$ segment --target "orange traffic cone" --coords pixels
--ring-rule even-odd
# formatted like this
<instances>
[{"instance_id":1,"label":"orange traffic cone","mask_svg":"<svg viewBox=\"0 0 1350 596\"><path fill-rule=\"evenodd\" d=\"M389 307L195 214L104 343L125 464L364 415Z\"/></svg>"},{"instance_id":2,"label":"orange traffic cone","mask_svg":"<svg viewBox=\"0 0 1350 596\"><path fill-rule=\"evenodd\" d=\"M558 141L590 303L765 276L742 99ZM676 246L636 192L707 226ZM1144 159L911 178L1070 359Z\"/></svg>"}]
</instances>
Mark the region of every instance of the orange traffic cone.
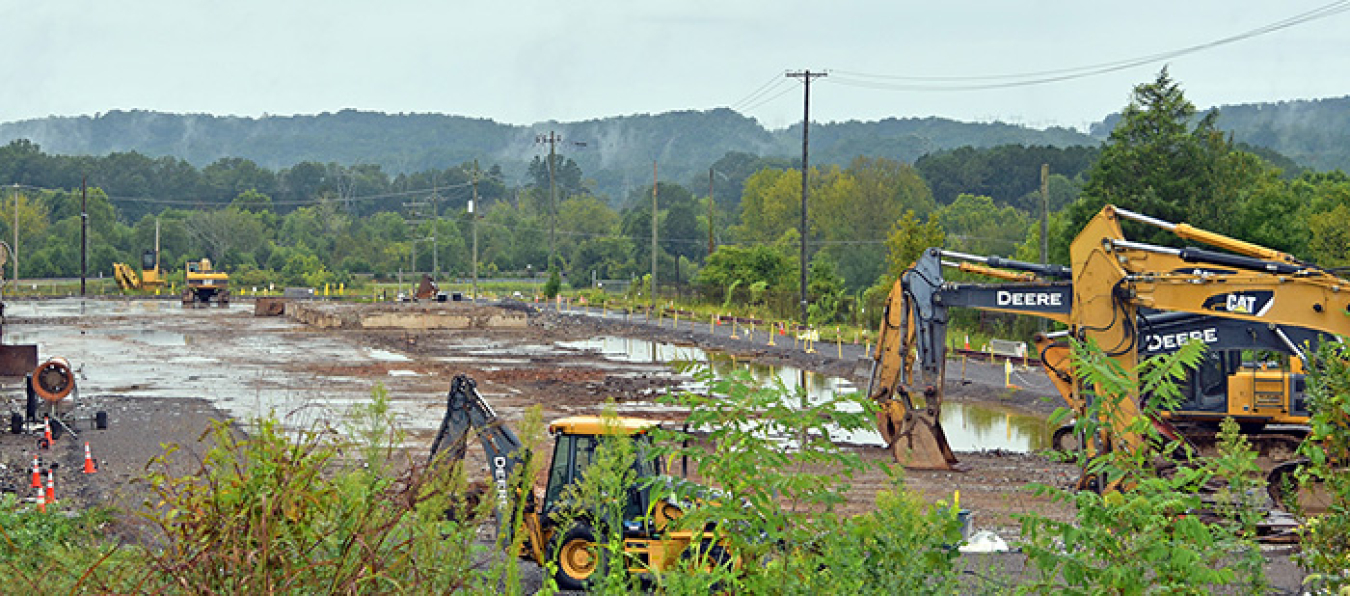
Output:
<instances>
[{"instance_id":1,"label":"orange traffic cone","mask_svg":"<svg viewBox=\"0 0 1350 596\"><path fill-rule=\"evenodd\" d=\"M54 440L51 430L50 419L49 417L44 417L44 433L42 445L42 449L50 448Z\"/></svg>"},{"instance_id":2,"label":"orange traffic cone","mask_svg":"<svg viewBox=\"0 0 1350 596\"><path fill-rule=\"evenodd\" d=\"M46 490L46 502L48 503L55 504L56 502L54 487L54 475L52 470L48 468Z\"/></svg>"},{"instance_id":3,"label":"orange traffic cone","mask_svg":"<svg viewBox=\"0 0 1350 596\"><path fill-rule=\"evenodd\" d=\"M35 454L33 460L33 467L32 472L31 487L36 488L42 488L40 465L39 456Z\"/></svg>"},{"instance_id":4,"label":"orange traffic cone","mask_svg":"<svg viewBox=\"0 0 1350 596\"><path fill-rule=\"evenodd\" d=\"M35 500L39 512L46 513L46 503L43 490L40 486L35 489Z\"/></svg>"},{"instance_id":5,"label":"orange traffic cone","mask_svg":"<svg viewBox=\"0 0 1350 596\"><path fill-rule=\"evenodd\" d=\"M87 474L92 474L98 472L94 461L92 458L89 443L86 441L84 445L84 450L85 456L83 473Z\"/></svg>"}]
</instances>

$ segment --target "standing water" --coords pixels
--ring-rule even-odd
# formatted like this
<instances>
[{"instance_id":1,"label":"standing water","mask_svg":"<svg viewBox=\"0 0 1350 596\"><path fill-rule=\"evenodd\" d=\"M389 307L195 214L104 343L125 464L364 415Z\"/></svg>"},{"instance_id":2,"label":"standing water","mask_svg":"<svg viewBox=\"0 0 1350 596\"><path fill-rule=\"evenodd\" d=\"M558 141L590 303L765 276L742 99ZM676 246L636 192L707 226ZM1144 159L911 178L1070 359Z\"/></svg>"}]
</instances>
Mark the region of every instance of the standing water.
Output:
<instances>
[{"instance_id":1,"label":"standing water","mask_svg":"<svg viewBox=\"0 0 1350 596\"><path fill-rule=\"evenodd\" d=\"M609 336L602 336L586 340L557 343L562 348L597 352L606 359L622 362L668 365L680 361L708 364L719 377L736 370L748 370L754 379L763 385L779 383L790 389L804 386L809 400L819 404L836 394L864 391L846 379L822 375L788 366L773 366L756 363L724 353L653 341ZM958 403L949 401L944 403L941 418L944 430L952 448L957 451L973 451L998 449L1015 452L1027 452L1048 449L1052 428L1044 417L1020 412L991 403ZM885 444L877 430L869 429L839 435L842 442L881 446ZM690 381L681 386L682 390L697 391L705 389Z\"/></svg>"}]
</instances>

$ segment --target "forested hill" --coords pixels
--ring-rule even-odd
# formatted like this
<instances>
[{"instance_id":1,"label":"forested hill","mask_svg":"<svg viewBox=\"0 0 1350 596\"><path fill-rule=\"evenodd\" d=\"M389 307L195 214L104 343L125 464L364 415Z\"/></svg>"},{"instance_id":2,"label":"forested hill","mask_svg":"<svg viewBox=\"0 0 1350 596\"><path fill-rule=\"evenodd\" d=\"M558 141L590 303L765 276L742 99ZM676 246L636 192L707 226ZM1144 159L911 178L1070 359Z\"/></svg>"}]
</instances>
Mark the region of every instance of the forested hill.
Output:
<instances>
[{"instance_id":1,"label":"forested hill","mask_svg":"<svg viewBox=\"0 0 1350 596\"><path fill-rule=\"evenodd\" d=\"M300 163L377 164L391 174L447 168L477 159L486 164L499 164L512 179L522 179L529 161L548 150L538 139L551 132L562 136L557 151L576 161L597 192L619 204L630 189L650 184L652 161L657 161L659 178L700 188L710 165L731 152L786 158L785 164L800 158L801 125L768 131L756 121L728 109L623 116L569 123L547 122L531 126L508 125L488 120L436 114L388 114L351 110L315 115L253 118L139 111L114 111L90 117L55 117L0 124L0 145L19 138L29 138L49 154L94 155L132 151L152 157L174 156L201 168L223 157L243 157L275 171ZM966 146L989 147L1011 144L1061 147L1100 144L1119 117L1114 114L1092 128L1091 136L1063 128L1040 130L1002 123L967 123L933 117L811 125L811 163L845 165L857 156L884 157L912 163L927 153ZM1237 141L1274 150L1312 168L1350 170L1350 146L1343 142L1350 125L1350 97L1220 107L1219 129L1231 131Z\"/></svg>"},{"instance_id":2,"label":"forested hill","mask_svg":"<svg viewBox=\"0 0 1350 596\"><path fill-rule=\"evenodd\" d=\"M1302 166L1318 170L1334 170L1350 171L1350 143L1345 142L1350 136L1350 96L1345 97L1222 106L1218 108L1217 129L1232 132L1234 141L1273 150ZM1120 114L1114 114L1092 127L1092 136L1103 141L1120 118Z\"/></svg>"},{"instance_id":3,"label":"forested hill","mask_svg":"<svg viewBox=\"0 0 1350 596\"><path fill-rule=\"evenodd\" d=\"M378 165L391 174L446 168L477 159L485 164L500 164L509 176L522 177L531 158L548 152L538 137L555 131L562 139L556 150L577 162L597 191L617 202L625 198L628 189L650 184L652 161L657 161L659 178L699 187L694 181L706 180L708 167L731 151L797 160L801 151L801 125L778 131L766 130L756 121L728 109L614 117L570 123L547 122L532 126L507 125L487 120L435 114L384 114L351 110L307 116L270 116L255 118L119 110L91 117L56 117L0 124L0 145L21 137L32 140L48 154L93 155L132 151L152 157L174 156L201 168L223 157L242 157L274 170L305 162ZM814 124L811 129L811 163L845 165L860 155L892 158L911 163L928 152L965 146L988 147L1005 144L1065 146L1097 143L1088 136L1068 129L1036 130L1008 124L975 124L935 118Z\"/></svg>"}]
</instances>

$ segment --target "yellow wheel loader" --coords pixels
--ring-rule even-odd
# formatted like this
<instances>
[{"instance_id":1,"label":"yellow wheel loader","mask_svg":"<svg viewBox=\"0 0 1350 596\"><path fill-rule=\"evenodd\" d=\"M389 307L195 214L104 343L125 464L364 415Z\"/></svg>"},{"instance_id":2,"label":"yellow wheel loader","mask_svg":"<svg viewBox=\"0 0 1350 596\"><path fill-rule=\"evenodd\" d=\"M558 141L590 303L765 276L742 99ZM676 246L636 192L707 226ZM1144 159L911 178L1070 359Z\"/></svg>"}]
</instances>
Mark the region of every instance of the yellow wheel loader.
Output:
<instances>
[{"instance_id":1,"label":"yellow wheel loader","mask_svg":"<svg viewBox=\"0 0 1350 596\"><path fill-rule=\"evenodd\" d=\"M474 380L459 374L453 379L447 398L447 410L430 450L434 465L463 461L470 434L475 432L488 462L493 492L497 500L498 532L508 547L516 530L526 532L520 551L514 554L543 566L551 561L557 566L555 578L561 589L581 590L610 564L602 539L612 531L621 531L626 571L639 574L671 568L684 558L697 557L701 565L736 565L709 526L701 530L675 530L671 523L683 515L683 508L653 489L662 483L647 482L663 475L661 460L651 456L651 432L659 423L639 418L606 419L596 416L573 416L551 422L548 430L555 438L552 460L547 463L548 479L542 500L533 491L533 478L520 478L532 454L478 393ZM634 440L638 456L634 465L635 482L630 485L621 520L568 516L568 487L582 481L602 441L613 436ZM519 529L513 522L513 513L519 508L524 510Z\"/></svg>"}]
</instances>

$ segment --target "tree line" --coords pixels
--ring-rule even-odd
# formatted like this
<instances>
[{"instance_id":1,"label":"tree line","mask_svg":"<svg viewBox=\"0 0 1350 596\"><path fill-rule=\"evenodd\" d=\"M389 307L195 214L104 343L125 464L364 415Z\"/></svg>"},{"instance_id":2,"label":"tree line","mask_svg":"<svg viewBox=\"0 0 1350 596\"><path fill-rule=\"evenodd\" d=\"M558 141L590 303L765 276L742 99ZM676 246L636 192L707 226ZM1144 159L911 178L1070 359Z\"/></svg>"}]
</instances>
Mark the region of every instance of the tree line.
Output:
<instances>
[{"instance_id":1,"label":"tree line","mask_svg":"<svg viewBox=\"0 0 1350 596\"><path fill-rule=\"evenodd\" d=\"M208 257L248 284L307 285L352 281L357 276L393 277L400 272L434 272L450 276L468 276L475 227L481 275L532 275L553 270L580 287L595 279L643 280L652 268L652 225L657 226L657 275L665 292L689 292L706 300L755 305L785 317L795 312L799 280L801 170L793 160L732 151L709 165L706 180L682 183L660 179L618 198L603 195L571 155L534 157L521 183L506 181L500 165L466 162L454 167L391 175L378 166L306 162L274 171L242 158L224 158L198 169L183 160L122 153L94 156L51 155L23 139L0 148L0 181L9 181L9 196L0 195L0 238L13 243L16 220L23 277L79 275L80 183L89 182L90 274L110 274L114 262L136 263L158 233L165 263ZM1300 255L1326 266L1350 265L1350 234L1335 224L1350 216L1350 180L1341 172L1291 171L1287 162L1252 151L1214 127L1215 113L1200 116L1165 70L1137 88L1110 138L1099 147L1003 146L985 149L964 148L925 155L912 165L883 157L858 157L845 166L813 167L808 176L809 297L815 322L846 320L879 303L895 274L927 245L1039 261L1040 169L1049 165L1050 260L1066 263L1068 243L1091 214L1108 202L1174 221L1182 221ZM1145 240L1173 243L1154 231L1140 231Z\"/></svg>"}]
</instances>

